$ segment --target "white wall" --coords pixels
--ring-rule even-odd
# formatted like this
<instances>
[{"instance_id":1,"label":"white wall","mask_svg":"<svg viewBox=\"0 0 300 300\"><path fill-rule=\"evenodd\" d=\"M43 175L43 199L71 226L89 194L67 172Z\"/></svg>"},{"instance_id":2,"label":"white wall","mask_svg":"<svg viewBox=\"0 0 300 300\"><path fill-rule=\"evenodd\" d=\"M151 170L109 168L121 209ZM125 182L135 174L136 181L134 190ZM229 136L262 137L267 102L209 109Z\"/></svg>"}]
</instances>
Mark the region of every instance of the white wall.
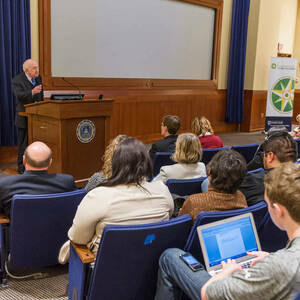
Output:
<instances>
[{"instance_id":1,"label":"white wall","mask_svg":"<svg viewBox=\"0 0 300 300\"><path fill-rule=\"evenodd\" d=\"M214 20L215 15L214 10L197 5L175 0L100 0L90 0L86 1L78 0L51 0L52 76L90 77L137 78L202 79L211 79Z\"/></svg>"}]
</instances>

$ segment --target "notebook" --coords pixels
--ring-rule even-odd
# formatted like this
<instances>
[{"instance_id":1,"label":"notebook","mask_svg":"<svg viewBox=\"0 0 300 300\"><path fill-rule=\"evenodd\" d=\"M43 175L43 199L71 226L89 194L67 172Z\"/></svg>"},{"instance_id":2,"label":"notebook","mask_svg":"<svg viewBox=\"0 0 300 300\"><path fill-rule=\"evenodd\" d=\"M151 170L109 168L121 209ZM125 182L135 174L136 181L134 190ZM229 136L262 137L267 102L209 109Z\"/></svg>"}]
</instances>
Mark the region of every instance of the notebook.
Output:
<instances>
[{"instance_id":1,"label":"notebook","mask_svg":"<svg viewBox=\"0 0 300 300\"><path fill-rule=\"evenodd\" d=\"M212 276L222 270L221 262L230 259L234 259L245 268L249 267L251 262L255 258L245 253L252 251L260 251L261 249L260 244L252 214L253 213L248 213L197 227L197 230L202 251L206 268L209 274Z\"/></svg>"}]
</instances>

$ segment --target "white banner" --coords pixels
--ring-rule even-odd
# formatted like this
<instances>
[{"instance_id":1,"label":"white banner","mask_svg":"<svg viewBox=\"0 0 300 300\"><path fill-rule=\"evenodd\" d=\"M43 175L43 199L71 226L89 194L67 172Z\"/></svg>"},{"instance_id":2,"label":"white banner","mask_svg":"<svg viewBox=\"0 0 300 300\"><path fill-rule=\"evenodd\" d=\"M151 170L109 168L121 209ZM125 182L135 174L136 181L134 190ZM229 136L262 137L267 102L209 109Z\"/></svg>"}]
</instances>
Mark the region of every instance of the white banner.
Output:
<instances>
[{"instance_id":1,"label":"white banner","mask_svg":"<svg viewBox=\"0 0 300 300\"><path fill-rule=\"evenodd\" d=\"M272 57L270 66L269 81L266 111L266 116L265 131L269 131L270 127L279 126L283 126L287 127L290 132L291 130L291 121L293 113L294 97L295 82L297 63L297 59L293 58L279 57Z\"/></svg>"}]
</instances>

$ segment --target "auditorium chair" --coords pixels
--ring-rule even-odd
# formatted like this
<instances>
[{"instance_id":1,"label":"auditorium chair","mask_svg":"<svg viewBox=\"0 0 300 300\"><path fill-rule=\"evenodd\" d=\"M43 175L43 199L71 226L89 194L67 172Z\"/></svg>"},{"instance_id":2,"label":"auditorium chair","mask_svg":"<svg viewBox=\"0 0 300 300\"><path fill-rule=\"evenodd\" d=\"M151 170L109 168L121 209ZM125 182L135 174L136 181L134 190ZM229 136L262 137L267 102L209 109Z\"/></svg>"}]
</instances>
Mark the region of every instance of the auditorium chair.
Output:
<instances>
[{"instance_id":1,"label":"auditorium chair","mask_svg":"<svg viewBox=\"0 0 300 300\"><path fill-rule=\"evenodd\" d=\"M201 187L202 182L208 177L198 177L200 178L186 179L168 179L166 183L169 189L170 193L172 193L181 196L185 196L200 193L202 192Z\"/></svg>"},{"instance_id":2,"label":"auditorium chair","mask_svg":"<svg viewBox=\"0 0 300 300\"><path fill-rule=\"evenodd\" d=\"M286 231L283 231L278 228L273 222L268 211L267 211L265 215L263 220L261 221L260 226L258 230L258 233L261 245L262 250L268 252L274 252L283 248L286 247L288 241L288 237Z\"/></svg>"},{"instance_id":3,"label":"auditorium chair","mask_svg":"<svg viewBox=\"0 0 300 300\"><path fill-rule=\"evenodd\" d=\"M206 165L207 165L215 154L219 151L224 150L229 148L225 146L225 147L220 148L206 149L202 149L203 154L202 158L202 162Z\"/></svg>"},{"instance_id":4,"label":"auditorium chair","mask_svg":"<svg viewBox=\"0 0 300 300\"><path fill-rule=\"evenodd\" d=\"M198 226L221 220L227 218L251 212L253 215L256 226L258 231L259 236L259 226L264 218L267 212L267 204L263 201L249 207L240 209L224 211L212 212L201 212L197 217L192 228L186 244L184 248L185 251L189 252L199 260L203 265L204 262L197 232L197 228Z\"/></svg>"},{"instance_id":5,"label":"auditorium chair","mask_svg":"<svg viewBox=\"0 0 300 300\"><path fill-rule=\"evenodd\" d=\"M246 173L255 173L265 170L263 168L259 168L257 169L251 170Z\"/></svg>"},{"instance_id":6,"label":"auditorium chair","mask_svg":"<svg viewBox=\"0 0 300 300\"><path fill-rule=\"evenodd\" d=\"M153 174L154 176L158 175L162 166L171 165L175 164L177 162L174 162L171 158L171 156L174 154L171 152L156 152L153 159Z\"/></svg>"},{"instance_id":7,"label":"auditorium chair","mask_svg":"<svg viewBox=\"0 0 300 300\"><path fill-rule=\"evenodd\" d=\"M231 149L236 151L239 152L245 159L248 164L253 158L259 146L259 144L257 143L252 143L254 144L240 145L233 145Z\"/></svg>"},{"instance_id":8,"label":"auditorium chair","mask_svg":"<svg viewBox=\"0 0 300 300\"><path fill-rule=\"evenodd\" d=\"M295 300L300 300L300 293L298 293L294 299Z\"/></svg>"},{"instance_id":9,"label":"auditorium chair","mask_svg":"<svg viewBox=\"0 0 300 300\"><path fill-rule=\"evenodd\" d=\"M191 228L192 220L189 214L166 221L140 225L108 225L104 228L101 239L98 252L95 261L93 255L85 246L81 246L71 243L69 267L69 287L68 294L69 300L80 300L84 299L93 300L130 300L134 299L153 300L155 295L159 257L165 249L174 247L183 248L185 244ZM89 265L94 261L94 266Z\"/></svg>"},{"instance_id":10,"label":"auditorium chair","mask_svg":"<svg viewBox=\"0 0 300 300\"><path fill-rule=\"evenodd\" d=\"M10 218L1 215L0 220L1 278L3 284L7 284L7 275L5 266L7 263L9 269L35 269L58 264L58 254L60 249L64 242L68 240L67 232L72 225L77 208L86 193L84 189L68 192L55 194L35 195L14 195L11 202Z\"/></svg>"}]
</instances>

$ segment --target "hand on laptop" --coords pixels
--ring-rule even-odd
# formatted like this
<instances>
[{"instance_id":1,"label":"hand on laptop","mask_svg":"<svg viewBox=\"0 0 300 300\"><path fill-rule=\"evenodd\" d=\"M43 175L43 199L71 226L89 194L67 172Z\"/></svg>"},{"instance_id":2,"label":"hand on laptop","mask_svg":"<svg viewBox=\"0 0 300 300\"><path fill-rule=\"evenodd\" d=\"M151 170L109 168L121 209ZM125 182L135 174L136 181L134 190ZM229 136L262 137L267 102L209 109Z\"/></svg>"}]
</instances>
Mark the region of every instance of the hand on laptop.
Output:
<instances>
[{"instance_id":1,"label":"hand on laptop","mask_svg":"<svg viewBox=\"0 0 300 300\"><path fill-rule=\"evenodd\" d=\"M250 267L252 267L258 262L262 260L267 256L269 255L269 253L264 251L250 251L252 252L247 252L248 256L249 255L257 257L251 262Z\"/></svg>"},{"instance_id":2,"label":"hand on laptop","mask_svg":"<svg viewBox=\"0 0 300 300\"><path fill-rule=\"evenodd\" d=\"M235 262L237 261L229 259L228 258L227 262L223 261L221 262L223 271L221 272L230 275L236 272L239 272L243 270L241 265Z\"/></svg>"}]
</instances>

